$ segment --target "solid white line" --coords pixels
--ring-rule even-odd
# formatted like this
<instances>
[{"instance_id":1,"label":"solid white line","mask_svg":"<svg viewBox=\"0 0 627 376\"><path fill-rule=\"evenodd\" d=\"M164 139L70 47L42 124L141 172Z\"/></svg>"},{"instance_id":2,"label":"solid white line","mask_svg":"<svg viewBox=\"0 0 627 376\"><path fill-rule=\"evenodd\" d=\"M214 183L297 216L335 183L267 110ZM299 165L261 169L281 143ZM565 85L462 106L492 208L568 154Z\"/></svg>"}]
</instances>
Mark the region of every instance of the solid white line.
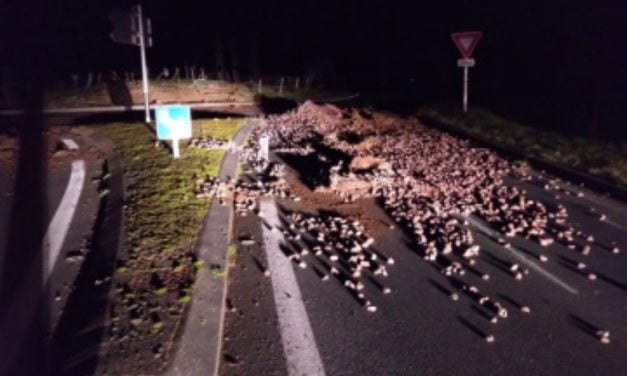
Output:
<instances>
[{"instance_id":1,"label":"solid white line","mask_svg":"<svg viewBox=\"0 0 627 376\"><path fill-rule=\"evenodd\" d=\"M85 177L85 162L82 160L72 162L71 172L69 181L61 201L49 225L43 241L43 255L47 265L44 269L44 285L50 276L58 258L63 244L72 221L83 189Z\"/></svg>"},{"instance_id":2,"label":"solid white line","mask_svg":"<svg viewBox=\"0 0 627 376\"><path fill-rule=\"evenodd\" d=\"M505 249L521 262L528 266L567 291L573 294L577 294L578 290L575 289L530 259L522 254L517 248L513 246L509 248L501 246L501 248ZM465 218L470 222L470 224L479 229L479 230L492 238L496 239L502 237L502 235L496 231L491 229L485 225L479 220L471 215Z\"/></svg>"},{"instance_id":3,"label":"solid white line","mask_svg":"<svg viewBox=\"0 0 627 376\"><path fill-rule=\"evenodd\" d=\"M260 209L267 223L271 229L262 224L263 238L270 271L275 303L276 305L283 347L286 358L289 376L304 375L312 376L319 375L324 376L325 373L301 294L292 264L280 249L280 245L283 240L282 234L277 230L280 224L276 205L273 199L262 199L260 203Z\"/></svg>"}]
</instances>

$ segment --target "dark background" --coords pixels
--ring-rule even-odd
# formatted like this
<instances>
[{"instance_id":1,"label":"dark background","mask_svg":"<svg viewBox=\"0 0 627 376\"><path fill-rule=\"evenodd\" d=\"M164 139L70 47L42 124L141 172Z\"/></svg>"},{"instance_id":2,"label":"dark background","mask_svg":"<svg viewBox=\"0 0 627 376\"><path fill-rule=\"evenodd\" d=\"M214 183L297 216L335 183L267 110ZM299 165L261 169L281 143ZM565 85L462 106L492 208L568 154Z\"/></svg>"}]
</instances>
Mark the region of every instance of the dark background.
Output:
<instances>
[{"instance_id":1,"label":"dark background","mask_svg":"<svg viewBox=\"0 0 627 376\"><path fill-rule=\"evenodd\" d=\"M627 124L627 76L625 68L627 61L626 1L567 1L561 0L516 2L487 0L479 1L384 1L364 0L180 1L144 0L144 11L152 20L155 45L148 53L149 65L154 75L164 67L195 65L213 71L220 50L226 71L237 70L243 79L259 76L300 75L314 72L324 76L324 84L358 91L399 89L423 103L458 101L461 94L461 70L455 66L459 55L450 38L450 32L461 30L480 30L485 34L474 54L478 65L471 69L471 103L536 126L613 139L625 139ZM1 78L4 82L32 76L26 67L36 65L50 82L67 78L73 73L140 70L138 48L112 43L108 36L111 30L107 16L115 8L124 9L136 2L120 1L58 0L54 1L6 0L0 8L2 17L0 53L4 62ZM24 56L37 56L34 63L24 65ZM37 45L44 53L30 51ZM38 14L42 22L31 22Z\"/></svg>"}]
</instances>

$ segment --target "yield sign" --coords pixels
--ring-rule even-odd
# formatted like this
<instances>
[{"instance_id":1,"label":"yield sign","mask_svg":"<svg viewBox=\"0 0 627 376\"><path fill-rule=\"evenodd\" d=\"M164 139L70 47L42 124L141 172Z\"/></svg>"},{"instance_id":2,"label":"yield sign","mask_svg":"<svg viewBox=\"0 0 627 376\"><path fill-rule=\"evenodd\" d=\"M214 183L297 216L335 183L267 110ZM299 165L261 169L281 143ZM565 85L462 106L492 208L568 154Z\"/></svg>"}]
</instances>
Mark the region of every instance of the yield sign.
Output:
<instances>
[{"instance_id":1,"label":"yield sign","mask_svg":"<svg viewBox=\"0 0 627 376\"><path fill-rule=\"evenodd\" d=\"M474 31L467 32L457 32L450 34L453 40L460 52L464 58L470 58L482 35L482 32Z\"/></svg>"}]
</instances>

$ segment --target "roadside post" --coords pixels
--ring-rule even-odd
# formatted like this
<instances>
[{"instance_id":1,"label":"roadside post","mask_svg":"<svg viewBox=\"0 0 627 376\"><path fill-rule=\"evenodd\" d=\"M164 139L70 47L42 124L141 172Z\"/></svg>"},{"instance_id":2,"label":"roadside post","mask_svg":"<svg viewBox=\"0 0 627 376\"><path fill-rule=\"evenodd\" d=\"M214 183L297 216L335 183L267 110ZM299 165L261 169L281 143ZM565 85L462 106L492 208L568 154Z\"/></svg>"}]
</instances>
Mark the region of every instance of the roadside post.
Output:
<instances>
[{"instance_id":1,"label":"roadside post","mask_svg":"<svg viewBox=\"0 0 627 376\"><path fill-rule=\"evenodd\" d=\"M451 34L452 39L463 57L457 61L458 67L463 68L463 112L467 114L468 106L468 97L469 75L469 68L475 66L475 61L471 56L474 50L482 36L482 32L474 31L469 31L465 32L456 32Z\"/></svg>"},{"instance_id":2,"label":"roadside post","mask_svg":"<svg viewBox=\"0 0 627 376\"><path fill-rule=\"evenodd\" d=\"M133 45L140 47L140 54L142 74L142 89L144 98L145 114L145 122L150 124L151 120L149 102L148 69L146 55L146 47L152 47L152 35L151 21L143 16L141 5L137 5L133 7L131 12L118 10L113 11L108 17L113 26L113 30L110 34L111 39L117 43Z\"/></svg>"},{"instance_id":3,"label":"roadside post","mask_svg":"<svg viewBox=\"0 0 627 376\"><path fill-rule=\"evenodd\" d=\"M269 148L270 138L268 134L265 133L260 136L259 141L259 145L258 158L262 159L265 163L269 161Z\"/></svg>"},{"instance_id":4,"label":"roadside post","mask_svg":"<svg viewBox=\"0 0 627 376\"><path fill-rule=\"evenodd\" d=\"M182 139L190 139L192 136L192 129L191 110L189 106L177 105L170 105L166 106L160 106L155 109L155 113L157 136L158 140L171 141L172 143L173 158L180 158L180 150L179 141Z\"/></svg>"}]
</instances>

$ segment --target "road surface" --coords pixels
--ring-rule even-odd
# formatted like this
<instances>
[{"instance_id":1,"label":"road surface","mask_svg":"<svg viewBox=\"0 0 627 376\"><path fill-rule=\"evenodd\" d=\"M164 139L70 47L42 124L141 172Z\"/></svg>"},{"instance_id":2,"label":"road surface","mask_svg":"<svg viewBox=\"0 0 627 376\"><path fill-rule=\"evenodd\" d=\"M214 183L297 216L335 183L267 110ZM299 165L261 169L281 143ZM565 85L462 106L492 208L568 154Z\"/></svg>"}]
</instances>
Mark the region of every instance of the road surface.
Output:
<instances>
[{"instance_id":1,"label":"road surface","mask_svg":"<svg viewBox=\"0 0 627 376\"><path fill-rule=\"evenodd\" d=\"M28 374L39 362L29 354L32 341L44 345L55 332L64 312L67 301L73 290L73 285L89 247L89 243L100 201L98 179L101 172L101 161L83 141L61 135L61 131L57 130L49 133L49 144L45 146L45 176L41 179L44 195L40 198L43 211L27 213L22 222L18 223L20 215L13 211L29 205L16 205L17 198L29 201L37 200L38 187L27 185L22 192L16 192L18 160L5 160L0 163L0 193L2 200L0 207L0 285L2 289L2 307L0 318L3 364L0 374ZM24 254L22 238L13 237L17 232L28 238L43 233L37 250L28 255ZM67 148L57 149L57 141L72 140L69 144L74 151ZM37 320L43 320L41 330L32 330ZM41 223L43 229L35 230L36 223Z\"/></svg>"},{"instance_id":2,"label":"road surface","mask_svg":"<svg viewBox=\"0 0 627 376\"><path fill-rule=\"evenodd\" d=\"M286 280L271 257L285 257L267 237L269 219L250 214L236 219L233 238L238 247L237 260L230 274L221 375L294 375L308 373L294 371L291 361L295 352L308 359L319 357L323 370L313 374L342 375L622 375L627 374L627 323L627 205L564 182L562 192L548 192L538 186L509 178L506 183L526 189L530 197L552 205L560 203L568 208L570 222L579 229L594 235L591 251L587 256L556 243L546 248L517 237L509 249L491 239L490 232L481 222L470 220L469 224L481 249L481 254L473 269L460 279L501 302L508 312L508 317L492 324L492 314L478 304L414 251L412 244L398 228L390 228L391 219L372 202L361 203L377 225L374 248L395 259L395 264L388 267L389 277L377 281L392 289L392 294L382 294L379 286L368 282L364 289L378 309L368 313L336 278L323 282L312 265L323 266L309 256L306 270L290 263L305 310L292 320L309 323L315 346L287 341L290 329L284 324L291 314L281 301L299 299L291 293L296 286L278 284L276 279ZM516 280L506 266L517 263L530 272L521 280ZM298 209L300 205L287 201L278 201L278 208ZM601 343L599 331L610 331L610 344ZM617 255L611 252L613 242L623 251ZM540 252L548 256L548 262L539 261ZM255 240L254 244L238 242L249 237ZM300 327L300 335L307 338L308 330ZM449 298L452 292L457 292L459 301ZM576 268L579 262L587 264L583 270ZM483 273L489 274L489 281L481 278ZM589 279L589 273L594 273L596 280ZM270 270L269 277L263 275L266 269ZM491 334L494 342L485 341ZM531 312L522 312L525 305ZM603 213L606 221L598 220ZM316 208L300 208L309 211Z\"/></svg>"}]
</instances>

